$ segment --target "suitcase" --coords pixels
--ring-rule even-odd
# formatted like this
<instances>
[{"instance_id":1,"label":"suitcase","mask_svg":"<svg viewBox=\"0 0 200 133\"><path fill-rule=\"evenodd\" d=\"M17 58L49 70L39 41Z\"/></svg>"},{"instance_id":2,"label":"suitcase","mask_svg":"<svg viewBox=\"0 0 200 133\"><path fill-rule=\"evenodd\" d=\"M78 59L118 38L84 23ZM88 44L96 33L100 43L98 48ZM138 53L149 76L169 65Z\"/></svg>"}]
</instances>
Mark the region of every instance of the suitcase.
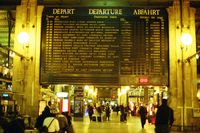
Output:
<instances>
[{"instance_id":1,"label":"suitcase","mask_svg":"<svg viewBox=\"0 0 200 133\"><path fill-rule=\"evenodd\" d=\"M97 118L99 123L100 122L103 120L101 120L101 116L98 116Z\"/></svg>"},{"instance_id":2,"label":"suitcase","mask_svg":"<svg viewBox=\"0 0 200 133\"><path fill-rule=\"evenodd\" d=\"M96 116L92 116L92 121L96 121Z\"/></svg>"}]
</instances>

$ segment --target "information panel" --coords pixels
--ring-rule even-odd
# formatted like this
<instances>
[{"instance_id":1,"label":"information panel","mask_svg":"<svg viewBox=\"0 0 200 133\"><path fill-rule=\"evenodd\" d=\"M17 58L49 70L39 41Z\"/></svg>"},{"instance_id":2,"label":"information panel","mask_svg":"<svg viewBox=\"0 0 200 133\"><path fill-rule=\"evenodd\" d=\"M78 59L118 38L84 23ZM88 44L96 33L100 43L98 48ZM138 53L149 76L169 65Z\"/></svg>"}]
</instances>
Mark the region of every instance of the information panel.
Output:
<instances>
[{"instance_id":1,"label":"information panel","mask_svg":"<svg viewBox=\"0 0 200 133\"><path fill-rule=\"evenodd\" d=\"M40 79L41 83L54 83L93 84L134 84L132 85L140 84L140 78L146 78L146 84L157 85L168 85L168 19L166 10L158 8L144 8L122 7L68 7L64 8L56 7L46 7L43 12L42 23L42 33L41 62Z\"/></svg>"}]
</instances>

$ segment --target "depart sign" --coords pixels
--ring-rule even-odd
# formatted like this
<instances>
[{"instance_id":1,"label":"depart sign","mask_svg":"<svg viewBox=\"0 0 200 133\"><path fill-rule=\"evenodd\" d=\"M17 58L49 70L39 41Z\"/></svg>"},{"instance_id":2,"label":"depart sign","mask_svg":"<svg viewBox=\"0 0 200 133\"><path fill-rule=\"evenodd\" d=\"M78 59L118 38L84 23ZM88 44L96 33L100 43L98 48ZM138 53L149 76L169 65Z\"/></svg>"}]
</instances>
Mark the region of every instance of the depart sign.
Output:
<instances>
[{"instance_id":1,"label":"depart sign","mask_svg":"<svg viewBox=\"0 0 200 133\"><path fill-rule=\"evenodd\" d=\"M76 84L89 84L136 85L140 84L141 77L147 77L149 85L168 85L168 15L166 9L162 8L146 8L124 7L54 7L45 7L43 11L42 21L41 54L40 79L41 84L63 83Z\"/></svg>"}]
</instances>

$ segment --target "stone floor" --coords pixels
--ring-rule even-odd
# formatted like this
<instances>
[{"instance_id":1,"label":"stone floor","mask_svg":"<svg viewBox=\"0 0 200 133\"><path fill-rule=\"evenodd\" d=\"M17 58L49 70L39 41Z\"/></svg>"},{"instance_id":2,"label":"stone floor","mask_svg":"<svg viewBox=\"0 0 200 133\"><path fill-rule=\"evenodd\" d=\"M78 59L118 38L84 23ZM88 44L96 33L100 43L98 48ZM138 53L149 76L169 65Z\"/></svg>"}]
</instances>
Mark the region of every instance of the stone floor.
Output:
<instances>
[{"instance_id":1,"label":"stone floor","mask_svg":"<svg viewBox=\"0 0 200 133\"><path fill-rule=\"evenodd\" d=\"M144 128L145 129L142 129L139 117L134 116L129 116L127 122L120 122L119 116L117 116L114 112L111 116L111 120L109 121L97 122L93 122L95 121L90 122L88 117L85 117L83 121L73 121L73 125L75 132L76 133L154 133L154 130L155 126L151 124L148 124L148 121L146 124Z\"/></svg>"},{"instance_id":2,"label":"stone floor","mask_svg":"<svg viewBox=\"0 0 200 133\"><path fill-rule=\"evenodd\" d=\"M145 129L142 129L140 121L140 118L137 116L129 116L127 122L120 122L119 114L117 117L116 113L112 113L114 114L111 114L111 120L109 121L97 122L93 122L95 121L90 122L88 116L84 117L83 121L73 121L73 125L75 132L76 133L154 133L154 131L155 125L151 124L150 125L147 121L144 128ZM195 132L183 132L185 133L200 133L200 131L198 132L199 131ZM171 131L171 133L183 133L181 132L175 132Z\"/></svg>"}]
</instances>

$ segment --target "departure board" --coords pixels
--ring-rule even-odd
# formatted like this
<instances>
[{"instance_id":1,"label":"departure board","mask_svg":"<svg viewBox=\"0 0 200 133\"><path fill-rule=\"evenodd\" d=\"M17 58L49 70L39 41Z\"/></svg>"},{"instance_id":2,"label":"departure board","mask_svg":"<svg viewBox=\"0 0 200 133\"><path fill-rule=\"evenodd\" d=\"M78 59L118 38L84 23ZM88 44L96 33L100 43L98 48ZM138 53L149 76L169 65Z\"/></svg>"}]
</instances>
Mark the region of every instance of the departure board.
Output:
<instances>
[{"instance_id":1,"label":"departure board","mask_svg":"<svg viewBox=\"0 0 200 133\"><path fill-rule=\"evenodd\" d=\"M41 83L58 83L81 84L103 84L136 85L140 84L161 85L168 85L168 16L166 10L161 8L144 8L122 7L68 7L64 8L56 7L45 7L43 13L42 19L41 60L40 79Z\"/></svg>"}]
</instances>

